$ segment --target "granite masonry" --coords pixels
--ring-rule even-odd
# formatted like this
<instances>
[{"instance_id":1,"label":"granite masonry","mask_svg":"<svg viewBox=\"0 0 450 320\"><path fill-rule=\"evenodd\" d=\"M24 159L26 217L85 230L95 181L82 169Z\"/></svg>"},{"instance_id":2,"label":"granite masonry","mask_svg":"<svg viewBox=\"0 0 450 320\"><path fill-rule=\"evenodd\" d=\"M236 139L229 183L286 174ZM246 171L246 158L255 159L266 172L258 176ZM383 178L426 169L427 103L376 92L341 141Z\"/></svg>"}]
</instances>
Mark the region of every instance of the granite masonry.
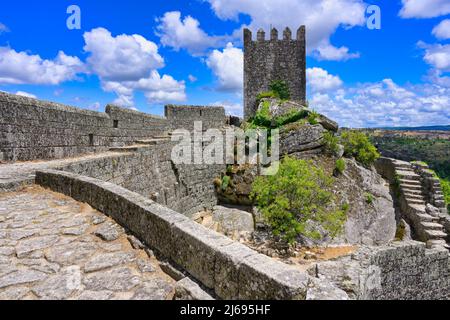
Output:
<instances>
[{"instance_id":1,"label":"granite masonry","mask_svg":"<svg viewBox=\"0 0 450 320\"><path fill-rule=\"evenodd\" d=\"M306 103L306 29L304 25L297 30L296 39L292 39L292 33L290 29L286 28L283 33L283 38L279 39L278 32L275 28L271 30L270 39L266 40L265 32L261 30L258 31L256 41L252 40L252 33L249 29L244 29L244 115L246 120L255 114L257 108L256 101L257 95L262 92L269 90L270 83L275 80L284 80L289 86L291 95L291 99L302 103Z\"/></svg>"},{"instance_id":2,"label":"granite masonry","mask_svg":"<svg viewBox=\"0 0 450 320\"><path fill-rule=\"evenodd\" d=\"M107 151L113 147L121 147L133 144L137 141L159 136L163 136L176 129L183 129L192 130L194 121L202 121L204 128L221 128L226 121L224 109L220 107L166 106L165 111L165 117L156 116L108 105L104 113L80 109L63 105L0 92L0 161L24 161L48 159L60 159L95 152Z\"/></svg>"}]
</instances>

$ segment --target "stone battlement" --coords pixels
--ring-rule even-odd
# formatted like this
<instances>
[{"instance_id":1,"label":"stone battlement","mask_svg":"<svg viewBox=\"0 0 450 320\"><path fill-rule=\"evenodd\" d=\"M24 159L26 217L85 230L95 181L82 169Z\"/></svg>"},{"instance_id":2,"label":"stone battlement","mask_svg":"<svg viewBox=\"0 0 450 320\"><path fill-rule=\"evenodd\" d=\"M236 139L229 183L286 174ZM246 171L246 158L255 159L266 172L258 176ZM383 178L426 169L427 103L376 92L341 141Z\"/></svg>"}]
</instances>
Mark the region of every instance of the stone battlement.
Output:
<instances>
[{"instance_id":1,"label":"stone battlement","mask_svg":"<svg viewBox=\"0 0 450 320\"><path fill-rule=\"evenodd\" d=\"M301 26L297 31L296 39L292 39L292 31L287 27L283 32L282 39L279 39L278 30L273 28L270 33L270 39L266 40L266 33L261 28L257 33L256 41L252 39L252 32L248 29L244 29L244 111L246 120L251 117L256 113L256 98L259 93L269 90L270 83L275 80L282 80L286 82L290 89L292 99L305 104L306 98L306 30L305 26Z\"/></svg>"}]
</instances>

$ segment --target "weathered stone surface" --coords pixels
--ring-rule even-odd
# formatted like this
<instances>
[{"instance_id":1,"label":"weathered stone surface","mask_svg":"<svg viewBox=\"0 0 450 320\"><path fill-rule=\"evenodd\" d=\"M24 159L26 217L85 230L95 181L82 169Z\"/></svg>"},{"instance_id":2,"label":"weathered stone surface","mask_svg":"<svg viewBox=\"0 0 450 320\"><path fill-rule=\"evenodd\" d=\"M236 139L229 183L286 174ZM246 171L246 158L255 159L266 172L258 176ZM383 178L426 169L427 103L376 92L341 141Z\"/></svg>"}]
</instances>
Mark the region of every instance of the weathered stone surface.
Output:
<instances>
[{"instance_id":1,"label":"weathered stone surface","mask_svg":"<svg viewBox=\"0 0 450 320\"><path fill-rule=\"evenodd\" d=\"M176 281L178 281L186 277L183 273L173 266L168 262L161 262L160 265L161 270L171 277L173 279Z\"/></svg>"},{"instance_id":2,"label":"weathered stone surface","mask_svg":"<svg viewBox=\"0 0 450 320\"><path fill-rule=\"evenodd\" d=\"M20 241L18 245L16 247L16 252L18 257L21 258L34 251L43 249L47 248L51 246L57 241L58 237L56 236L46 236L42 237L38 237L30 239Z\"/></svg>"},{"instance_id":3,"label":"weathered stone surface","mask_svg":"<svg viewBox=\"0 0 450 320\"><path fill-rule=\"evenodd\" d=\"M122 228L116 224L109 222L107 222L103 224L93 233L97 236L106 241L113 241L118 239L124 232L123 228Z\"/></svg>"},{"instance_id":4,"label":"weathered stone surface","mask_svg":"<svg viewBox=\"0 0 450 320\"><path fill-rule=\"evenodd\" d=\"M18 270L14 272L9 273L1 277L0 278L0 289L6 287L14 285L18 285L40 281L44 280L47 276L45 273L28 269L29 270L21 269L23 270Z\"/></svg>"},{"instance_id":5,"label":"weathered stone surface","mask_svg":"<svg viewBox=\"0 0 450 320\"><path fill-rule=\"evenodd\" d=\"M292 100L299 101L303 103L306 101L306 43L305 28L301 27L297 33L297 40L291 40L289 36L290 32L285 32L287 40L273 39L264 41L264 33L259 33L261 35L257 41L252 41L251 31L247 29L244 30L244 79L244 114L246 120L255 115L256 107L256 98L259 93L269 90L269 86L272 81L283 79L288 84L290 91Z\"/></svg>"},{"instance_id":6,"label":"weathered stone surface","mask_svg":"<svg viewBox=\"0 0 450 320\"><path fill-rule=\"evenodd\" d=\"M147 281L140 285L136 290L132 300L165 300L172 291L174 287L166 281L161 279L152 279L154 280Z\"/></svg>"},{"instance_id":7,"label":"weathered stone surface","mask_svg":"<svg viewBox=\"0 0 450 320\"><path fill-rule=\"evenodd\" d=\"M175 287L175 291L174 300L198 300L202 301L209 300L215 300L207 293L197 284L190 279L186 277L176 283Z\"/></svg>"},{"instance_id":8,"label":"weathered stone surface","mask_svg":"<svg viewBox=\"0 0 450 320\"><path fill-rule=\"evenodd\" d=\"M281 300L285 299L294 300L304 300L306 296L308 281L308 276L298 270L283 264L268 257L263 255L254 255L243 259L239 271L239 299L262 299Z\"/></svg>"},{"instance_id":9,"label":"weathered stone surface","mask_svg":"<svg viewBox=\"0 0 450 320\"><path fill-rule=\"evenodd\" d=\"M320 115L319 119L318 120L319 124L323 126L324 128L324 129L335 132L338 132L339 128L339 127L338 123L323 115Z\"/></svg>"},{"instance_id":10,"label":"weathered stone surface","mask_svg":"<svg viewBox=\"0 0 450 320\"><path fill-rule=\"evenodd\" d=\"M47 260L51 262L55 262L59 264L68 266L83 262L89 258L96 248L94 244L83 242L75 241L68 244L51 248L47 251L46 256Z\"/></svg>"},{"instance_id":11,"label":"weathered stone surface","mask_svg":"<svg viewBox=\"0 0 450 320\"><path fill-rule=\"evenodd\" d=\"M78 296L77 300L85 301L96 300L96 301L101 300L110 300L114 297L114 293L110 291L84 291Z\"/></svg>"},{"instance_id":12,"label":"weathered stone surface","mask_svg":"<svg viewBox=\"0 0 450 320\"><path fill-rule=\"evenodd\" d=\"M142 259L138 259L137 261L137 265L139 269L142 273L152 273L156 271L156 269L149 261Z\"/></svg>"},{"instance_id":13,"label":"weathered stone surface","mask_svg":"<svg viewBox=\"0 0 450 320\"><path fill-rule=\"evenodd\" d=\"M229 208L221 206L217 206L213 208L213 221L217 223L218 227L218 231L227 235L233 236L245 233L252 233L255 229L255 224L254 219L252 214L248 212L236 209Z\"/></svg>"},{"instance_id":14,"label":"weathered stone surface","mask_svg":"<svg viewBox=\"0 0 450 320\"><path fill-rule=\"evenodd\" d=\"M350 300L346 292L333 286L330 282L317 279L312 279L308 285L308 289L306 295L306 300Z\"/></svg>"},{"instance_id":15,"label":"weathered stone surface","mask_svg":"<svg viewBox=\"0 0 450 320\"><path fill-rule=\"evenodd\" d=\"M86 289L96 291L106 290L115 291L128 291L132 289L140 283L139 277L135 275L131 269L127 267L118 267L110 270L89 274L84 278L83 282L86 287Z\"/></svg>"},{"instance_id":16,"label":"weathered stone surface","mask_svg":"<svg viewBox=\"0 0 450 320\"><path fill-rule=\"evenodd\" d=\"M91 299L95 300L110 299L131 299L133 295L149 297L153 294L154 299L169 299L171 290L166 290L173 285L164 277L161 288L147 285L138 289L137 283L159 283L161 275L146 256L142 257L138 263L135 258L139 252L123 245L127 240L126 235L122 234L116 243L106 242L91 234L86 226L86 222L92 222L90 216L94 211L69 198L62 199L54 194L38 188L32 188L29 193L27 189L16 194L4 194L0 200L0 206L9 208L11 221L15 221L12 229L5 225L4 239L0 239L0 250L4 255L0 255L0 299L40 299L63 300ZM93 275L87 283L95 287L109 286L119 291L105 290L87 290L83 284L83 280L88 275ZM76 229L79 231L66 235L68 229ZM20 255L16 257L14 245L18 248ZM117 272L104 273L108 268ZM116 271L122 266L126 266L126 270ZM94 277L103 273L103 277ZM85 273L84 266L90 273ZM120 291L122 287L126 291Z\"/></svg>"},{"instance_id":17,"label":"weathered stone surface","mask_svg":"<svg viewBox=\"0 0 450 320\"><path fill-rule=\"evenodd\" d=\"M109 253L98 255L87 261L84 267L85 272L92 272L101 270L120 265L126 264L131 262L136 259L132 253L118 252Z\"/></svg>"},{"instance_id":18,"label":"weathered stone surface","mask_svg":"<svg viewBox=\"0 0 450 320\"><path fill-rule=\"evenodd\" d=\"M355 161L350 159L346 159L347 167L343 175L337 178L333 187L335 193L342 203L350 204L345 225L344 237L336 239L335 243L343 243L373 245L387 243L394 240L397 226L396 223L394 206L388 183L375 171L364 168ZM372 201L368 201L369 196Z\"/></svg>"},{"instance_id":19,"label":"weathered stone surface","mask_svg":"<svg viewBox=\"0 0 450 320\"><path fill-rule=\"evenodd\" d=\"M305 124L294 130L289 131L281 134L280 139L280 154L287 155L306 151L313 150L323 147L325 143L323 137L325 130L321 125L314 125Z\"/></svg>"},{"instance_id":20,"label":"weathered stone surface","mask_svg":"<svg viewBox=\"0 0 450 320\"><path fill-rule=\"evenodd\" d=\"M81 289L81 287L76 287L74 283L72 283L71 275L63 273L64 274L60 274L48 277L47 279L32 287L32 291L38 298L46 300L66 300L76 291Z\"/></svg>"},{"instance_id":21,"label":"weathered stone surface","mask_svg":"<svg viewBox=\"0 0 450 320\"><path fill-rule=\"evenodd\" d=\"M145 247L145 245L138 239L135 236L129 235L128 234L127 238L131 245L134 249L144 249Z\"/></svg>"}]
</instances>

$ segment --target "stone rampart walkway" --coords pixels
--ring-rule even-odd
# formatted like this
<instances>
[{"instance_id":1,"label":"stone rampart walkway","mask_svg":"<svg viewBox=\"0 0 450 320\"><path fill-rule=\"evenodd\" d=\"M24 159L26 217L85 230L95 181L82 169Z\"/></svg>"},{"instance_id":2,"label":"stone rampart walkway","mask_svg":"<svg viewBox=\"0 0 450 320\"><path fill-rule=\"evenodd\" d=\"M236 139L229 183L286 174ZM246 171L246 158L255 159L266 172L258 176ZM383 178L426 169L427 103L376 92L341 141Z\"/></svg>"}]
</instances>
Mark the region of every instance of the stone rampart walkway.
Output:
<instances>
[{"instance_id":1,"label":"stone rampart walkway","mask_svg":"<svg viewBox=\"0 0 450 320\"><path fill-rule=\"evenodd\" d=\"M74 299L78 300L101 299L117 299L156 300L171 299L173 293L174 281L162 272L155 257L146 253L141 244L134 238L125 234L124 230L113 221L85 204L79 203L70 198L33 186L18 192L0 194L0 299Z\"/></svg>"}]
</instances>

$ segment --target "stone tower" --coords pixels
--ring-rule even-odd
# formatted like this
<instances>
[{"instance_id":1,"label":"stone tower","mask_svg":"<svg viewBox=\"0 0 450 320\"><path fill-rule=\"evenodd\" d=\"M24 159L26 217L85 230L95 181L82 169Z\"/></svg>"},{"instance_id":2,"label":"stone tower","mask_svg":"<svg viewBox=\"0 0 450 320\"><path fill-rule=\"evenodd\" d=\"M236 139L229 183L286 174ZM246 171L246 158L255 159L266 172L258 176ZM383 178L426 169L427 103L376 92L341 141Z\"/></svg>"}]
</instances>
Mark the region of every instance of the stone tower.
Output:
<instances>
[{"instance_id":1,"label":"stone tower","mask_svg":"<svg viewBox=\"0 0 450 320\"><path fill-rule=\"evenodd\" d=\"M265 39L265 33L261 28L258 32L256 41L252 41L252 32L248 29L244 29L244 113L245 119L252 117L256 111L256 98L259 93L269 90L270 83L274 80L282 80L286 82L290 89L292 99L304 103L306 100L306 29L304 25L298 29L295 41L292 38L292 33L290 29L286 28L283 33L283 39L278 39L278 31L272 28L269 41Z\"/></svg>"}]
</instances>

